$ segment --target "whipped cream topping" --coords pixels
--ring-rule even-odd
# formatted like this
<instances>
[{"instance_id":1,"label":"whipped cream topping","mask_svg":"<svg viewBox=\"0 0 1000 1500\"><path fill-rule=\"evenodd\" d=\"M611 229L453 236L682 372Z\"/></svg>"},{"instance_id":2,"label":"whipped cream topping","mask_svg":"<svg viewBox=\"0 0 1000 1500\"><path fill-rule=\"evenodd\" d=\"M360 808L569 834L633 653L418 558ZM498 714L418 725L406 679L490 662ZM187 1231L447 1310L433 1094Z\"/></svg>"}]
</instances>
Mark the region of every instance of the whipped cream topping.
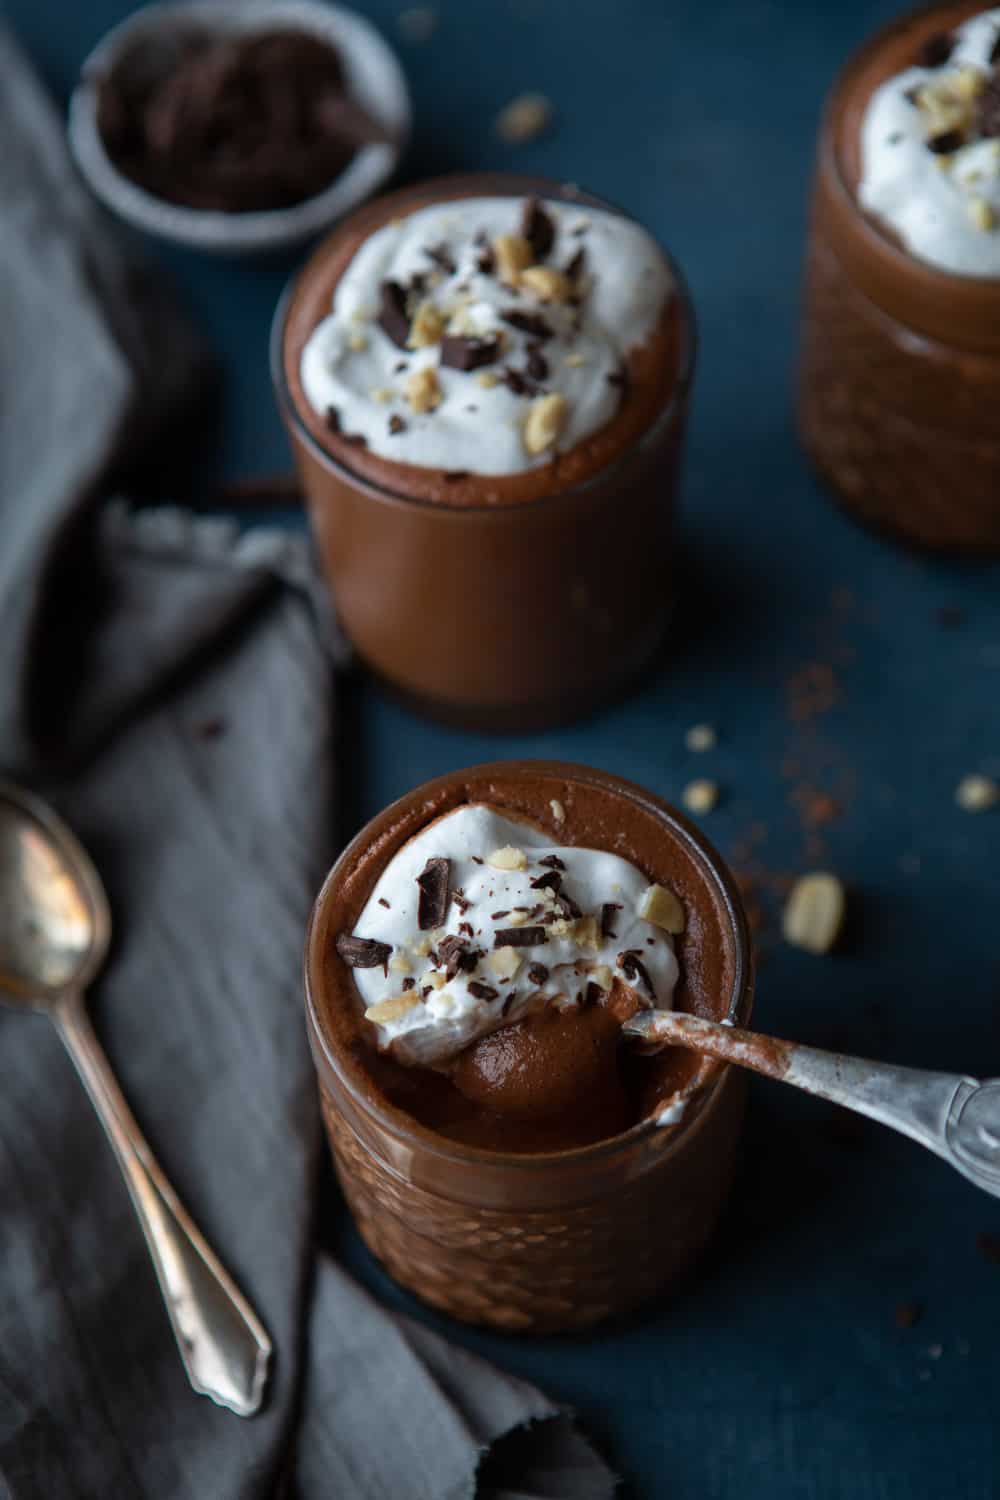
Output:
<instances>
[{"instance_id":1,"label":"whipped cream topping","mask_svg":"<svg viewBox=\"0 0 1000 1500\"><path fill-rule=\"evenodd\" d=\"M334 428L387 460L452 472L500 475L526 471L577 444L612 420L624 395L624 358L653 335L672 290L671 276L661 251L646 232L624 217L569 203L500 197L464 199L425 208L380 227L358 250L335 288L332 313L315 328L302 353L300 372L306 398Z\"/></svg>"},{"instance_id":2,"label":"whipped cream topping","mask_svg":"<svg viewBox=\"0 0 1000 1500\"><path fill-rule=\"evenodd\" d=\"M861 128L862 175L858 195L862 207L889 225L913 255L955 274L993 277L1000 273L1000 8L978 14L953 31L931 39L913 65L885 82L871 95Z\"/></svg>"},{"instance_id":3,"label":"whipped cream topping","mask_svg":"<svg viewBox=\"0 0 1000 1500\"><path fill-rule=\"evenodd\" d=\"M671 935L662 925L664 904L684 921L675 897L663 887L653 886L633 864L606 851L553 844L549 835L532 824L503 815L485 804L468 804L431 822L397 852L376 884L352 934L338 935L337 950L351 967L364 1013L375 1029L377 1045L406 1063L428 1065L448 1060L473 1041L549 1004L568 1008L596 1003L616 978L629 986L641 1005L669 1009L679 972ZM639 911L647 909L656 920L644 920Z\"/></svg>"}]
</instances>

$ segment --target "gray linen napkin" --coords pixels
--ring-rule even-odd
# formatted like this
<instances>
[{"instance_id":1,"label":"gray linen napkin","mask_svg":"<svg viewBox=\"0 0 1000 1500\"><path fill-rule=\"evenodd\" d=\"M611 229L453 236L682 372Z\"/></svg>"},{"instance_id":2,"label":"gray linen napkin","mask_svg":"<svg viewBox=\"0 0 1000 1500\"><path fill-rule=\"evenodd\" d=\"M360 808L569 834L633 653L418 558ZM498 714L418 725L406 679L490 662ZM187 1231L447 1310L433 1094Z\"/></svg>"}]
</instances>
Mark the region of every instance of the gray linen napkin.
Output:
<instances>
[{"instance_id":1,"label":"gray linen napkin","mask_svg":"<svg viewBox=\"0 0 1000 1500\"><path fill-rule=\"evenodd\" d=\"M260 1417L243 1422L187 1387L142 1239L110 1151L46 1019L0 1009L0 1497L4 1500L247 1500L275 1496L449 1500L474 1494L479 1456L498 1438L532 1423L515 1482L494 1495L607 1497L614 1486L608 1470L548 1399L377 1305L313 1247L311 1219L321 1137L299 1000L302 935L311 896L334 851L334 629L298 538L235 531L173 511L132 515L121 503L102 504L123 462L174 422L199 373L200 351L153 285L124 257L68 167L61 128L9 37L0 32L0 768L51 795L90 848L109 886L117 941L93 996L96 1024L153 1148L187 1205L266 1323L278 1349L268 1403Z\"/></svg>"}]
</instances>

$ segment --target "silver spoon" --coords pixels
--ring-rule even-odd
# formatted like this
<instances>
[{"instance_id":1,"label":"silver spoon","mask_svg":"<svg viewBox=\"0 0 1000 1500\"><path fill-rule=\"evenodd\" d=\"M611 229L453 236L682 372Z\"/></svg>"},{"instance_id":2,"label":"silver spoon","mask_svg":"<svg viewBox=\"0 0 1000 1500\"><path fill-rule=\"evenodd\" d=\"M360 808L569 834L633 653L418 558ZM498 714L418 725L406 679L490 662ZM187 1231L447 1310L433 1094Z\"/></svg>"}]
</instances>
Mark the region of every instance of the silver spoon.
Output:
<instances>
[{"instance_id":1,"label":"silver spoon","mask_svg":"<svg viewBox=\"0 0 1000 1500\"><path fill-rule=\"evenodd\" d=\"M180 1354L193 1389L241 1416L252 1416L261 1405L272 1346L267 1333L182 1206L140 1132L90 1024L85 1007L85 986L93 979L105 957L112 929L107 899L94 865L74 835L43 801L11 784L0 781L0 1002L47 1013L54 1022L114 1148L149 1248Z\"/></svg>"},{"instance_id":2,"label":"silver spoon","mask_svg":"<svg viewBox=\"0 0 1000 1500\"><path fill-rule=\"evenodd\" d=\"M965 1076L898 1067L820 1050L686 1014L647 1009L624 1023L623 1034L647 1042L685 1047L769 1076L886 1124L930 1149L983 1190L1000 1198L1000 1078L981 1082Z\"/></svg>"}]
</instances>

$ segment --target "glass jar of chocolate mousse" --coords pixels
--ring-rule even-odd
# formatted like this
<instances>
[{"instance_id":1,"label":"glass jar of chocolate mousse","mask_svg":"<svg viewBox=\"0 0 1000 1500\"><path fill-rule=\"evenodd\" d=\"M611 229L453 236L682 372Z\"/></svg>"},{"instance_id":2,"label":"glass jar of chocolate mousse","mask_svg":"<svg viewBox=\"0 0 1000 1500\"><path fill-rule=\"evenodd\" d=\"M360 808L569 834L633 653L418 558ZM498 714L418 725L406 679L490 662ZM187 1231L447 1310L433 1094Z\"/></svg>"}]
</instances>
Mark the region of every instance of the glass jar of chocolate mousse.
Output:
<instances>
[{"instance_id":1,"label":"glass jar of chocolate mousse","mask_svg":"<svg viewBox=\"0 0 1000 1500\"><path fill-rule=\"evenodd\" d=\"M680 273L665 252L634 222L572 188L502 173L434 180L384 197L351 216L316 250L278 308L272 340L273 377L322 560L342 622L360 657L389 686L435 717L467 725L500 728L536 727L572 718L621 692L647 666L666 636L672 605L671 569L674 498L694 357L694 319Z\"/></svg>"},{"instance_id":2,"label":"glass jar of chocolate mousse","mask_svg":"<svg viewBox=\"0 0 1000 1500\"><path fill-rule=\"evenodd\" d=\"M639 1009L667 1007L746 1024L752 1004L752 961L746 921L736 886L716 853L679 814L637 787L607 773L555 762L510 761L456 772L423 785L383 811L355 838L330 872L313 910L306 951L307 1020L326 1129L340 1182L363 1239L394 1277L421 1298L459 1318L512 1330L553 1331L582 1327L625 1311L671 1284L706 1245L729 1187L742 1116L742 1077L715 1062L678 1049L644 1053L622 1035L621 1024Z\"/></svg>"},{"instance_id":3,"label":"glass jar of chocolate mousse","mask_svg":"<svg viewBox=\"0 0 1000 1500\"><path fill-rule=\"evenodd\" d=\"M845 67L828 101L819 144L807 262L799 404L800 429L806 450L847 509L864 522L921 547L976 553L1000 552L1000 202L1000 11L966 3L920 9L876 33Z\"/></svg>"}]
</instances>

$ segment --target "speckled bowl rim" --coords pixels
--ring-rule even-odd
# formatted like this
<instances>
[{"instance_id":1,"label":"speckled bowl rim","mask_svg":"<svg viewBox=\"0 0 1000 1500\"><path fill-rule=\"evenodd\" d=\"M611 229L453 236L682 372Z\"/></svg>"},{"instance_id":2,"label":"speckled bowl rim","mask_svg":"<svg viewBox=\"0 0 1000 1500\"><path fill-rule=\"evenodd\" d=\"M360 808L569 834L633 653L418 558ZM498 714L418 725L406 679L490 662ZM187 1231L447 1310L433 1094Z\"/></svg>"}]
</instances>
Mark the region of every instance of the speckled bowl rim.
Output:
<instances>
[{"instance_id":1,"label":"speckled bowl rim","mask_svg":"<svg viewBox=\"0 0 1000 1500\"><path fill-rule=\"evenodd\" d=\"M395 171L410 136L412 120L410 96L403 69L391 47L366 18L351 10L313 0L161 0L141 8L107 32L85 60L69 104L68 137L78 168L97 197L123 220L147 233L206 252L241 256L289 248L317 236L378 191ZM192 209L156 197L123 175L109 158L97 126L98 83L126 46L193 20L223 31L250 32L281 26L300 29L335 45L359 100L393 135L393 143L376 143L363 147L339 176L319 194L287 208L237 213Z\"/></svg>"},{"instance_id":2,"label":"speckled bowl rim","mask_svg":"<svg viewBox=\"0 0 1000 1500\"><path fill-rule=\"evenodd\" d=\"M679 417L683 418L694 381L699 345L699 333L693 298L683 271L669 250L657 238L656 243L672 277L683 326L683 344L679 368L669 399L638 438L608 464L583 480L531 499L476 506L451 504L447 501L426 499L383 486L353 470L319 440L300 415L286 377L284 358L284 336L289 310L304 267L300 267L288 281L278 301L271 327L269 354L272 380L279 412L290 433L309 450L313 457L355 488L378 501L466 517L471 525L477 517L490 517L513 509L524 510L562 503L568 498L609 480L618 469L624 469L636 453L652 448ZM639 219L612 203L573 185L531 174L500 171L482 173L462 171L422 180L396 191L406 193L413 187L447 187L467 179L470 183L483 175L509 181L511 198L536 190L552 200L601 209L641 225ZM313 253L324 250L321 243Z\"/></svg>"},{"instance_id":3,"label":"speckled bowl rim","mask_svg":"<svg viewBox=\"0 0 1000 1500\"><path fill-rule=\"evenodd\" d=\"M654 1141L664 1128L647 1116L626 1131L585 1146L560 1151L528 1154L492 1151L456 1143L417 1122L401 1124L402 1112L388 1112L360 1091L341 1063L317 1009L313 984L322 957L315 949L318 919L344 867L371 843L370 825L387 817L416 794L431 795L457 778L499 779L516 771L559 777L566 781L594 782L630 798L663 822L704 871L716 891L729 922L735 957L733 979L725 1016L732 1023L747 1024L752 1010L754 985L753 945L742 897L726 862L706 837L676 809L642 787L610 771L564 761L528 758L479 764L443 774L417 786L387 805L356 834L332 866L314 903L307 926L304 956L304 983L308 1038L318 1072L327 1067L361 1113L405 1148L416 1142L422 1152L455 1164L498 1168L528 1175L547 1172L558 1162L584 1167ZM695 1089L706 1101L688 1128L684 1122L665 1145L663 1155L681 1147L715 1101L729 1066L707 1058L706 1078Z\"/></svg>"}]
</instances>

